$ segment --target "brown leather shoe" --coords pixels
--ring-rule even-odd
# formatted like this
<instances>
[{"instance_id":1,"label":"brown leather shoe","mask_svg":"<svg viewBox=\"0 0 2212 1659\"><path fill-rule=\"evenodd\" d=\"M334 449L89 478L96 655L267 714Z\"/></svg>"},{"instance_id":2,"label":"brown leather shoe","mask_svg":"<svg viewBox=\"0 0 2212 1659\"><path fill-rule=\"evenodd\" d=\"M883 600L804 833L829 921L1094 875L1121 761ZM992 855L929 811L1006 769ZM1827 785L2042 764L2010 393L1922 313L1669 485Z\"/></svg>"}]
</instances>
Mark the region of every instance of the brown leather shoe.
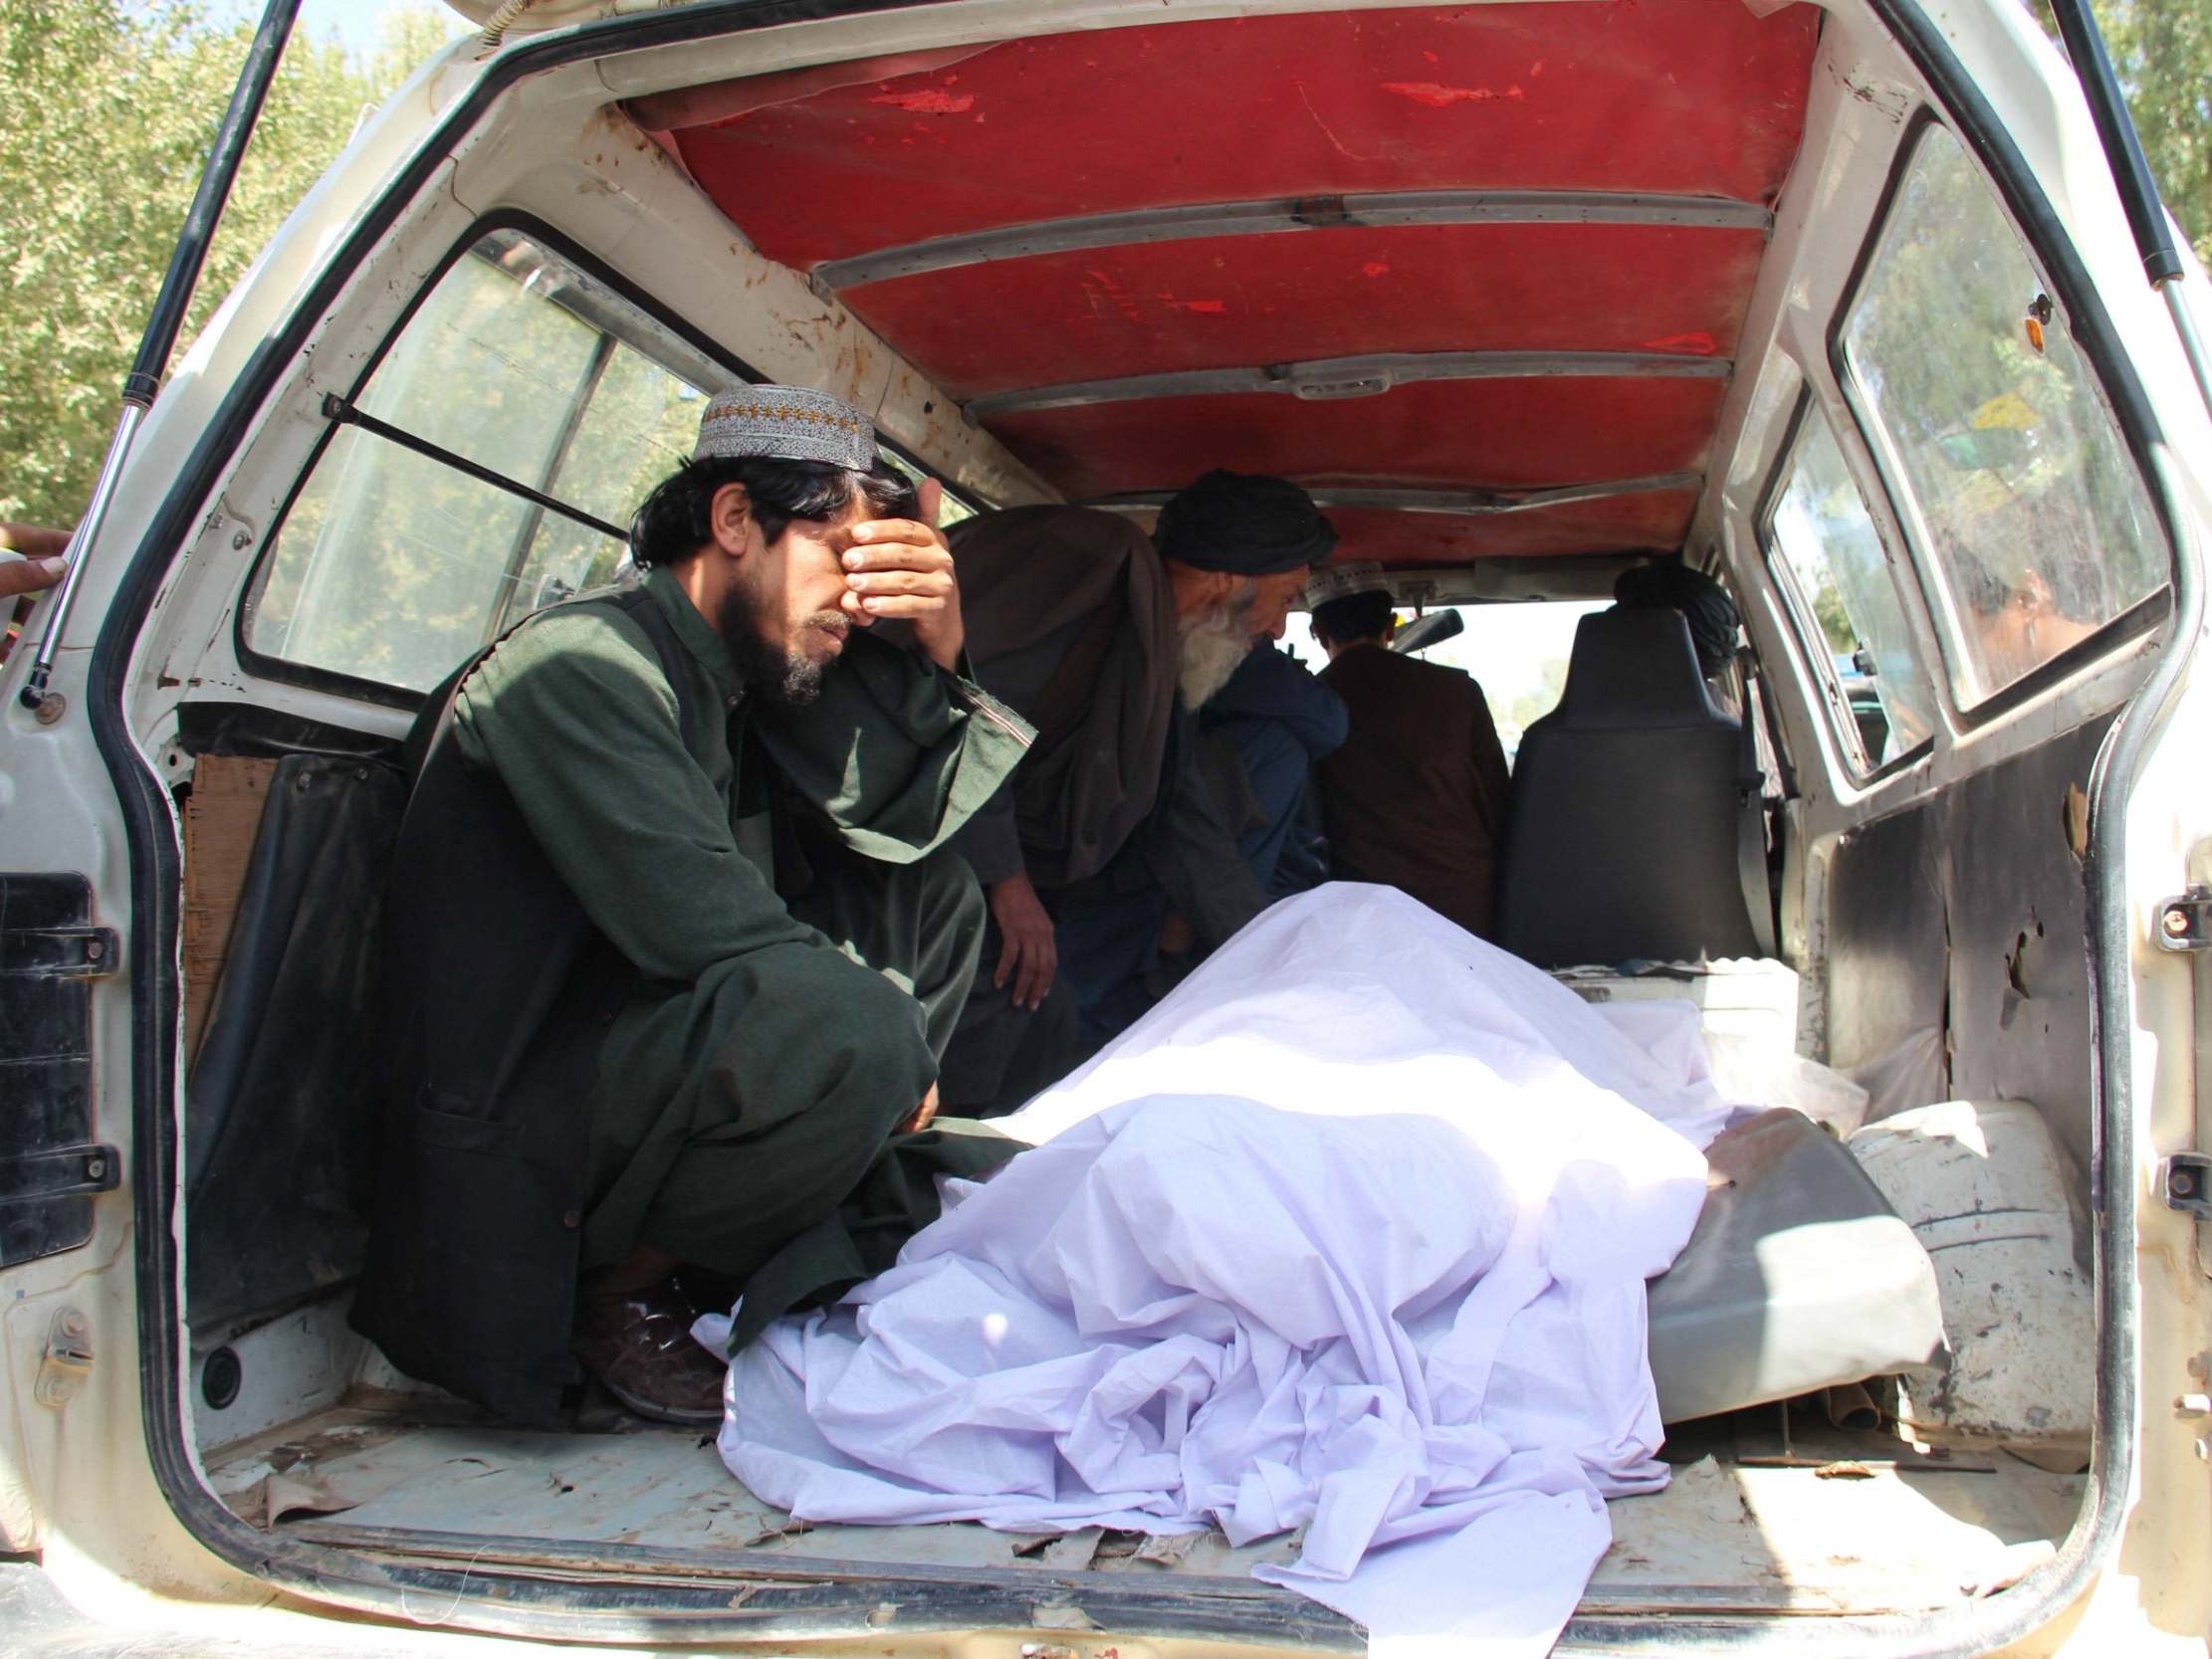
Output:
<instances>
[{"instance_id":1,"label":"brown leather shoe","mask_svg":"<svg viewBox=\"0 0 2212 1659\"><path fill-rule=\"evenodd\" d=\"M581 1300L571 1346L583 1365L629 1410L647 1419L686 1426L718 1425L722 1419L722 1392L728 1369L689 1336L694 1312L669 1281L647 1290Z\"/></svg>"}]
</instances>

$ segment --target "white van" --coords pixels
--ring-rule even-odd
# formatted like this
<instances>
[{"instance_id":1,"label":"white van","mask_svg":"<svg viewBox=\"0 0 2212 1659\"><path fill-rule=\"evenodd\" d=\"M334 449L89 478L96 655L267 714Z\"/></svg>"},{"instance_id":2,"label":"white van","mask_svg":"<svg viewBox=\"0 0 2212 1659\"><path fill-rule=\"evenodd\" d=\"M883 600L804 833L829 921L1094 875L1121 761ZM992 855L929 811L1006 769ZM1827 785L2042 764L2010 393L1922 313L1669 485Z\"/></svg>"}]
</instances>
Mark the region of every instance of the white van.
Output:
<instances>
[{"instance_id":1,"label":"white van","mask_svg":"<svg viewBox=\"0 0 2212 1659\"><path fill-rule=\"evenodd\" d=\"M1359 1649L1356 1626L1248 1574L1270 1546L1012 1539L972 1526L806 1528L753 1500L697 1437L589 1413L566 1435L518 1431L401 1376L345 1321L370 1206L365 979L405 731L425 690L514 619L612 573L637 497L687 449L705 391L744 377L825 387L873 412L884 442L971 512L1061 499L1143 514L1206 465L1295 477L1412 606L1602 600L1628 564L1679 551L1739 600L1757 677L1734 688L1771 753L1775 952L1799 977L1796 1047L1902 1108L1976 1102L1924 1144L2023 1135L2047 1183L2035 1288L1983 1276L1977 1325L1947 1300L1953 1370L1936 1384L1871 1382L1828 1415L1766 1402L1681 1425L1666 1493L1627 1500L1561 1653L2199 1654L2212 1630L2212 1301L2201 949L2212 936L2212 694L2192 672L2212 512L2212 425L2072 73L2013 0L1570 0L1441 6L1281 0L466 0L479 24L376 114L254 266L155 401L80 570L35 708L49 597L0 673L0 1546L11 1640L418 1653L459 1643L417 1628L637 1648L1071 1656ZM1939 1260L1949 1215L1907 1216ZM1593 880L1665 883L1625 862ZM1592 778L1591 812L1631 811Z\"/></svg>"}]
</instances>

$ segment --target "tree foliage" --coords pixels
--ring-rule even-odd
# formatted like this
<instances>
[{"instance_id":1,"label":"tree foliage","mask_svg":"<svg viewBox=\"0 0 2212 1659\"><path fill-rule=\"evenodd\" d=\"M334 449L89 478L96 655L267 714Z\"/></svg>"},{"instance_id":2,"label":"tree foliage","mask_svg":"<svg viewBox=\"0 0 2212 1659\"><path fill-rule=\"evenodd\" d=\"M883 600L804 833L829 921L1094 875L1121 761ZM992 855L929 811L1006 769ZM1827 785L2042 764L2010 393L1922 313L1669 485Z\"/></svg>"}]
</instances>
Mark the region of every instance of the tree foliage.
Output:
<instances>
[{"instance_id":1,"label":"tree foliage","mask_svg":"<svg viewBox=\"0 0 2212 1659\"><path fill-rule=\"evenodd\" d=\"M2127 5L2110 7L2113 45L2150 163L2175 217L2194 244L2199 259L2212 266L2212 8L2202 0L2128 0Z\"/></svg>"},{"instance_id":2,"label":"tree foliage","mask_svg":"<svg viewBox=\"0 0 2212 1659\"><path fill-rule=\"evenodd\" d=\"M2199 259L2212 267L2212 5L2205 0L2093 0L2093 9L2123 88L2148 160L2168 208L2194 246ZM2034 15L2055 41L2059 35L2047 0L2028 0Z\"/></svg>"},{"instance_id":3,"label":"tree foliage","mask_svg":"<svg viewBox=\"0 0 2212 1659\"><path fill-rule=\"evenodd\" d=\"M120 389L252 35L252 22L235 8L186 0L0 0L0 244L9 250L0 278L0 517L72 523L90 492L114 421ZM177 346L180 354L289 212L347 142L361 118L452 31L428 3L394 15L379 50L362 62L305 33L294 35L243 163Z\"/></svg>"}]
</instances>

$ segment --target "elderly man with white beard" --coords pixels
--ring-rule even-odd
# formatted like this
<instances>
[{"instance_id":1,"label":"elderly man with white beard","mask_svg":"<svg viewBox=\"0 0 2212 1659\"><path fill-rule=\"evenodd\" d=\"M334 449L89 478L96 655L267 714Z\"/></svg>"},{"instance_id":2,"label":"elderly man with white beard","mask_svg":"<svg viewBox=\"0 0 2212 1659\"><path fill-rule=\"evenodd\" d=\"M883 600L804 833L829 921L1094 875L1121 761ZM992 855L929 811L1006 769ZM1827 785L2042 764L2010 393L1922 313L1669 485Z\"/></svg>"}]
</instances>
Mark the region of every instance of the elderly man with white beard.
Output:
<instances>
[{"instance_id":1,"label":"elderly man with white beard","mask_svg":"<svg viewBox=\"0 0 2212 1659\"><path fill-rule=\"evenodd\" d=\"M947 1106L973 1115L1015 1108L1146 1011L1165 978L1218 946L1270 903L1198 770L1192 715L1237 671L1255 635L1277 633L1310 567L1328 558L1337 536L1305 492L1282 480L1212 471L1167 503L1151 539L1122 516L1080 508L1028 507L977 518L953 530L968 622L968 647L978 680L1036 726L1039 734L1016 774L958 840L988 894L991 921L976 986L944 1063L941 1087Z\"/></svg>"}]
</instances>

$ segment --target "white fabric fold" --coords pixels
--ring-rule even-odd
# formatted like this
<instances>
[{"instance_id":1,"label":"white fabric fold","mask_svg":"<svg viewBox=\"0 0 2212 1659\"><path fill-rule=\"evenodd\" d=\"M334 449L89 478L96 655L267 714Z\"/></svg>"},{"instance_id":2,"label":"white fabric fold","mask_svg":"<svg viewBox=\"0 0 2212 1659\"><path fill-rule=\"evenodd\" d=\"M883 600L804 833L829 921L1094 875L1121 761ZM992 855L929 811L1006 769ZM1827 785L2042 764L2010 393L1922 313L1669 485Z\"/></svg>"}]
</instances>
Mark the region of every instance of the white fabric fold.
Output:
<instances>
[{"instance_id":1,"label":"white fabric fold","mask_svg":"<svg viewBox=\"0 0 2212 1659\"><path fill-rule=\"evenodd\" d=\"M1705 1073L1692 1010L1621 1021L1393 890L1339 884L1274 906L1089 1065L1000 1126L1034 1146L983 1183L953 1183L944 1217L911 1241L898 1264L830 1309L778 1323L733 1363L720 1449L728 1466L764 1500L817 1523L966 1521L1029 1534L1096 1526L1175 1534L1217 1524L1237 1545L1304 1528L1299 1560L1258 1570L1366 1624L1378 1648L1534 1658L1551 1647L1610 1538L1604 1499L1664 1484L1658 1410L1646 1355L1644 1281L1669 1265L1694 1226L1706 1183L1701 1147L1728 1115ZM727 1321L707 1320L700 1339L726 1339Z\"/></svg>"}]
</instances>

